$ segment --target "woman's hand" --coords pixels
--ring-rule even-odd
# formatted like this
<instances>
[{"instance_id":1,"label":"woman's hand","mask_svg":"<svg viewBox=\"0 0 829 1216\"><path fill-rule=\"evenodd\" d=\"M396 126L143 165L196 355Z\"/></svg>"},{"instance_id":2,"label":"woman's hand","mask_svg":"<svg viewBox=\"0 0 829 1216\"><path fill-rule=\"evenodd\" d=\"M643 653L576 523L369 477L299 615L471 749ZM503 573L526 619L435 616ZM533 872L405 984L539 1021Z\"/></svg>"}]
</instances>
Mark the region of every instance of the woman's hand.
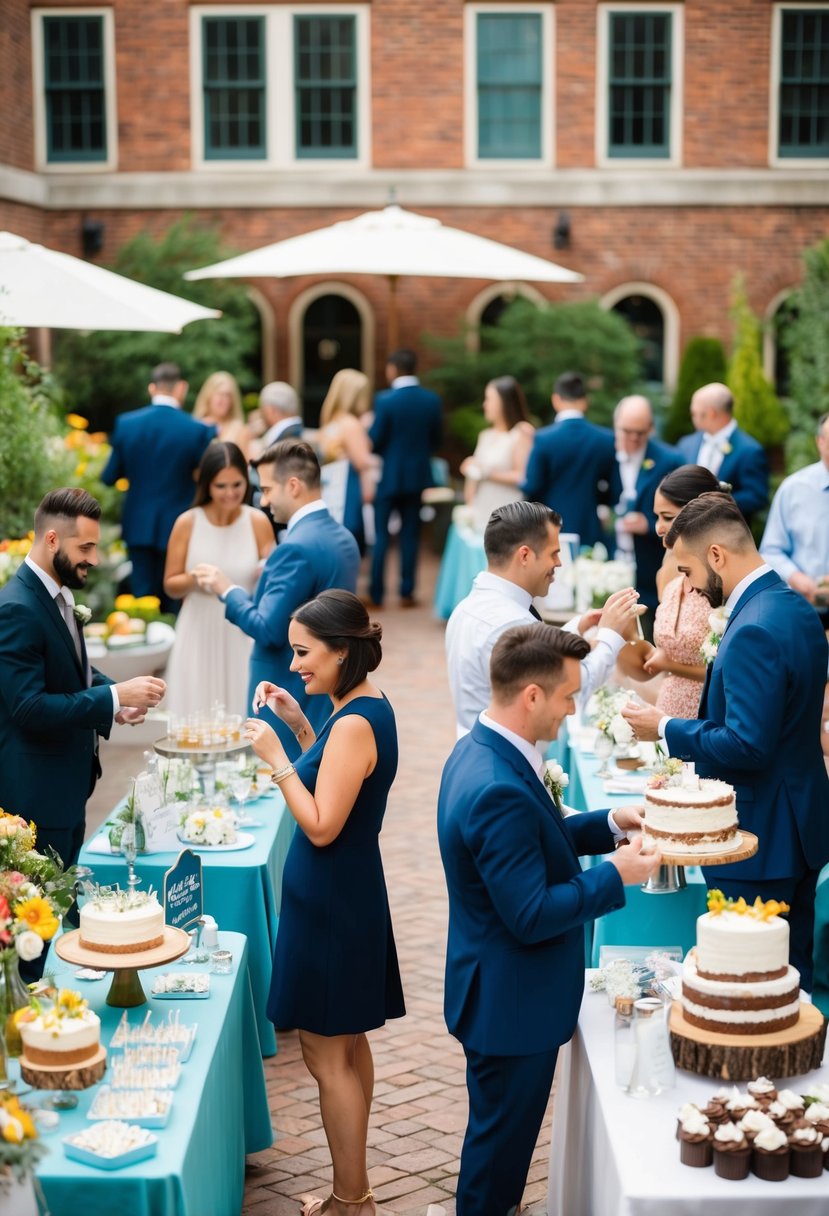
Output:
<instances>
[{"instance_id":1,"label":"woman's hand","mask_svg":"<svg viewBox=\"0 0 829 1216\"><path fill-rule=\"evenodd\" d=\"M259 682L255 691L253 701L253 712L257 714L262 707L267 707L296 734L306 720L305 716L298 702L286 689L267 681Z\"/></svg>"},{"instance_id":2,"label":"woman's hand","mask_svg":"<svg viewBox=\"0 0 829 1216\"><path fill-rule=\"evenodd\" d=\"M287 758L283 747L278 737L272 728L266 723L257 719L247 719L244 728L244 733L256 755L271 766L275 770L287 764Z\"/></svg>"},{"instance_id":3,"label":"woman's hand","mask_svg":"<svg viewBox=\"0 0 829 1216\"><path fill-rule=\"evenodd\" d=\"M655 647L644 663L643 668L649 675L654 676L658 674L669 670L669 662L668 657L664 649Z\"/></svg>"}]
</instances>

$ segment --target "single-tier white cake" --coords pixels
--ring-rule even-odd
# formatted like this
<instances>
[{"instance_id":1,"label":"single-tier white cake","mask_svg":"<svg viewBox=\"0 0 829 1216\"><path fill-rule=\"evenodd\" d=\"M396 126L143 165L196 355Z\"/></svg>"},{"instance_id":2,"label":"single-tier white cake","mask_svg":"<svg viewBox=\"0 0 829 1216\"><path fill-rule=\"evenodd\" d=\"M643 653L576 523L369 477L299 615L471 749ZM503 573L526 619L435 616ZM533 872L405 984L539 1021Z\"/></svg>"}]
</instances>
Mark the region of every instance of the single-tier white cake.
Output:
<instances>
[{"instance_id":1,"label":"single-tier white cake","mask_svg":"<svg viewBox=\"0 0 829 1216\"><path fill-rule=\"evenodd\" d=\"M84 904L80 911L80 945L88 949L108 953L132 953L147 950L162 945L164 938L164 912L154 892L132 891L100 891Z\"/></svg>"},{"instance_id":2,"label":"single-tier white cake","mask_svg":"<svg viewBox=\"0 0 829 1216\"><path fill-rule=\"evenodd\" d=\"M691 771L663 779L658 778L647 787L644 794L644 843L646 848L657 846L665 854L714 855L734 850L740 843L734 788L724 781L697 777Z\"/></svg>"},{"instance_id":3,"label":"single-tier white cake","mask_svg":"<svg viewBox=\"0 0 829 1216\"><path fill-rule=\"evenodd\" d=\"M708 904L714 908L697 920L697 943L684 962L682 982L682 1005L685 1019L698 1027L728 1034L747 1035L777 1031L795 1024L800 1016L799 972L789 964L789 924L773 911L787 909L785 905L755 903L752 907L738 901L712 901Z\"/></svg>"},{"instance_id":4,"label":"single-tier white cake","mask_svg":"<svg viewBox=\"0 0 829 1216\"><path fill-rule=\"evenodd\" d=\"M100 1051L100 1019L76 993L61 992L59 1001L55 1007L38 1013L30 1007L20 1016L18 1022L26 1063L53 1068L71 1068L80 1066L96 1057Z\"/></svg>"}]
</instances>

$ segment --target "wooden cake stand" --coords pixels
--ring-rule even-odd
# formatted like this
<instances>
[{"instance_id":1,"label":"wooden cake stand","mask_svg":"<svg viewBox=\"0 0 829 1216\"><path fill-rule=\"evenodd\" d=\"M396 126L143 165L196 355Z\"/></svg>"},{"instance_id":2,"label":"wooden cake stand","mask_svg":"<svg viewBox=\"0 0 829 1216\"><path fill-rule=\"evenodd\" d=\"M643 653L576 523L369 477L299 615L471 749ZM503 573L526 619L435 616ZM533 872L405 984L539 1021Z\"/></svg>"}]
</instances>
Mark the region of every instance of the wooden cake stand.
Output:
<instances>
[{"instance_id":1,"label":"wooden cake stand","mask_svg":"<svg viewBox=\"0 0 829 1216\"><path fill-rule=\"evenodd\" d=\"M100 1081L105 1073L107 1056L106 1049L100 1046L95 1056L81 1064L60 1068L53 1065L37 1065L28 1060L24 1052L19 1059L21 1077L36 1090L66 1091L86 1089ZM56 1102L51 1105L58 1109L72 1109L76 1103L77 1099L65 1102Z\"/></svg>"},{"instance_id":2,"label":"wooden cake stand","mask_svg":"<svg viewBox=\"0 0 829 1216\"><path fill-rule=\"evenodd\" d=\"M108 1005L118 1008L132 1008L146 1003L147 999L137 971L155 967L171 962L183 956L189 950L191 943L190 935L184 930L165 925L163 945L148 950L118 954L88 949L80 944L80 930L74 930L59 937L55 942L55 950L60 958L70 963L94 969L114 972L113 979L106 1001Z\"/></svg>"},{"instance_id":3,"label":"wooden cake stand","mask_svg":"<svg viewBox=\"0 0 829 1216\"><path fill-rule=\"evenodd\" d=\"M778 1032L750 1035L736 1035L713 1032L692 1025L685 1020L680 1001L673 1001L669 1023L673 1055L678 1067L697 1074L732 1081L750 1080L762 1076L778 1078L803 1075L819 1067L822 1061L828 1022L813 1004L801 1003L799 1021L794 1025Z\"/></svg>"},{"instance_id":4,"label":"wooden cake stand","mask_svg":"<svg viewBox=\"0 0 829 1216\"><path fill-rule=\"evenodd\" d=\"M684 869L688 866L714 866L734 863L748 859L757 852L759 843L756 835L743 829L738 829L737 835L740 839L740 845L733 850L719 854L674 854L663 852L660 866L641 888L643 892L657 894L672 893L687 886Z\"/></svg>"}]
</instances>

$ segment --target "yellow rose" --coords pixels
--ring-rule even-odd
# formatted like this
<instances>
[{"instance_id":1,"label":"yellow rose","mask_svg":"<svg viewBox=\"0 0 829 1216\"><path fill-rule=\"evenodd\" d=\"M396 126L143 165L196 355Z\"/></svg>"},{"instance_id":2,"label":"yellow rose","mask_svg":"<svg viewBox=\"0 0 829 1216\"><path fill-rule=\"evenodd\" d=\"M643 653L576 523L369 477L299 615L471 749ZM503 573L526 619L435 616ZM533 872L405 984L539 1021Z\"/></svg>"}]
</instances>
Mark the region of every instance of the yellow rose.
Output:
<instances>
[{"instance_id":1,"label":"yellow rose","mask_svg":"<svg viewBox=\"0 0 829 1216\"><path fill-rule=\"evenodd\" d=\"M87 430L89 426L89 421L82 416L72 413L68 413L65 418L66 423L75 430Z\"/></svg>"}]
</instances>

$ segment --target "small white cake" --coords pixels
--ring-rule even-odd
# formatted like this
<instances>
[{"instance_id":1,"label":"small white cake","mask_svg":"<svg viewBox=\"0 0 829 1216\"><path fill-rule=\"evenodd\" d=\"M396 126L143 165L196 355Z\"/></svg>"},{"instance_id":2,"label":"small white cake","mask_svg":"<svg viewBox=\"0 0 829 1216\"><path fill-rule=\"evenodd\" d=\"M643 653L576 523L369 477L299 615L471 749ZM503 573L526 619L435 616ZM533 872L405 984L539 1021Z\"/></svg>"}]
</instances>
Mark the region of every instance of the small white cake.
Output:
<instances>
[{"instance_id":1,"label":"small white cake","mask_svg":"<svg viewBox=\"0 0 829 1216\"><path fill-rule=\"evenodd\" d=\"M645 789L643 815L645 848L657 846L666 854L714 855L736 849L739 841L734 787L723 781L699 777L694 774L692 765L683 765L683 772L656 778Z\"/></svg>"},{"instance_id":2,"label":"small white cake","mask_svg":"<svg viewBox=\"0 0 829 1216\"><path fill-rule=\"evenodd\" d=\"M53 1008L37 1013L34 1008L29 1008L19 1017L18 1024L26 1063L51 1068L67 1068L80 1066L96 1057L100 1051L100 1019L87 1006L77 993L62 991L58 1001Z\"/></svg>"},{"instance_id":3,"label":"small white cake","mask_svg":"<svg viewBox=\"0 0 829 1216\"><path fill-rule=\"evenodd\" d=\"M88 949L108 953L134 953L154 948L164 943L164 913L154 891L103 891L99 889L80 909L80 945Z\"/></svg>"}]
</instances>

